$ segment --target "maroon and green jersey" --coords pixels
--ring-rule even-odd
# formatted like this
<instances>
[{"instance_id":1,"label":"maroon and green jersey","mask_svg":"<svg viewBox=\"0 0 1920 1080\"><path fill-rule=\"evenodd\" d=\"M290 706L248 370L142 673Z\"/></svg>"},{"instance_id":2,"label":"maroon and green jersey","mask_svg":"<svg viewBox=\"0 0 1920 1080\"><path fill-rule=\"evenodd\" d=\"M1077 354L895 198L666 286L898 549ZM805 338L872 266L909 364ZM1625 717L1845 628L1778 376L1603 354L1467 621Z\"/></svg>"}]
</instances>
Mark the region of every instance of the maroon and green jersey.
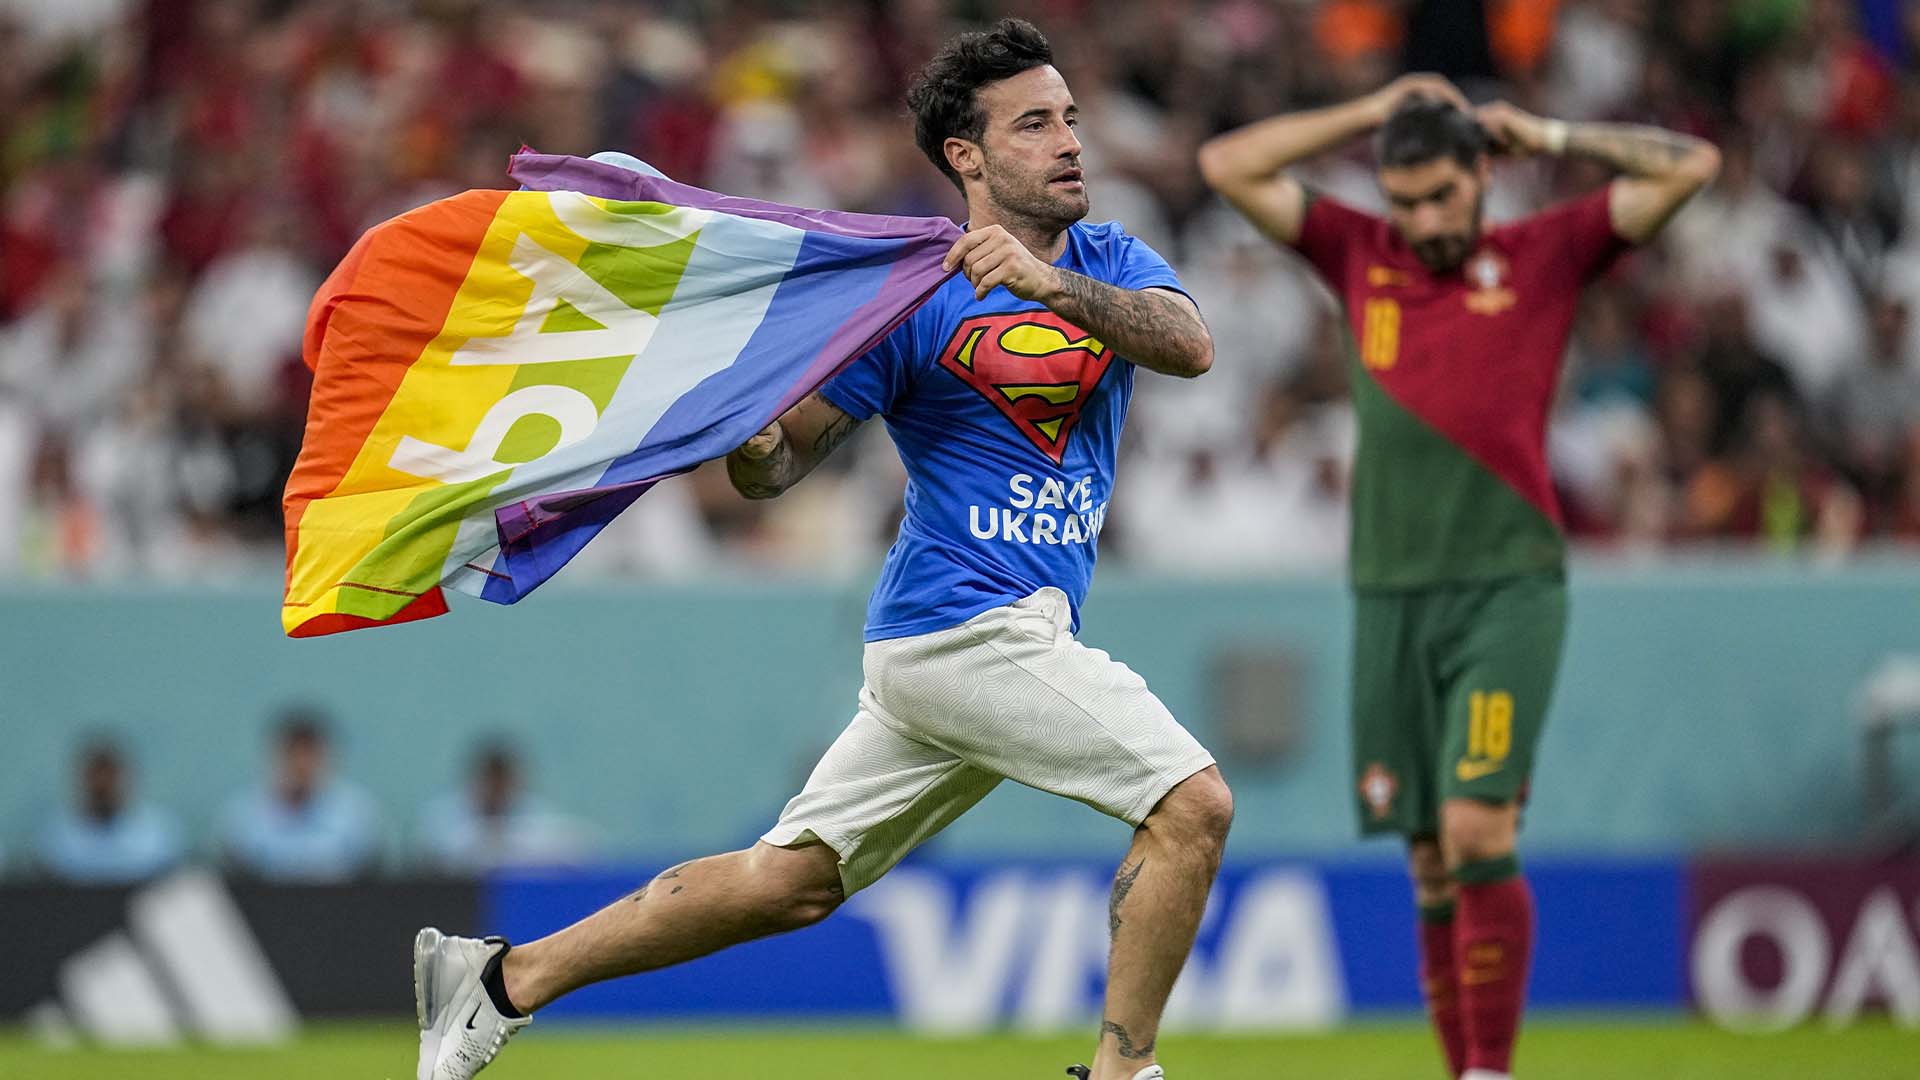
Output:
<instances>
[{"instance_id":1,"label":"maroon and green jersey","mask_svg":"<svg viewBox=\"0 0 1920 1080\"><path fill-rule=\"evenodd\" d=\"M1562 519L1546 460L1546 424L1581 289L1627 245L1611 229L1605 190L1484 232L1476 252L1454 271L1434 274L1420 263L1389 222L1321 196L1312 197L1296 246L1342 299L1356 344L1351 379L1359 432L1352 493L1351 576L1360 588L1412 588L1515 576L1561 569L1565 552Z\"/></svg>"}]
</instances>

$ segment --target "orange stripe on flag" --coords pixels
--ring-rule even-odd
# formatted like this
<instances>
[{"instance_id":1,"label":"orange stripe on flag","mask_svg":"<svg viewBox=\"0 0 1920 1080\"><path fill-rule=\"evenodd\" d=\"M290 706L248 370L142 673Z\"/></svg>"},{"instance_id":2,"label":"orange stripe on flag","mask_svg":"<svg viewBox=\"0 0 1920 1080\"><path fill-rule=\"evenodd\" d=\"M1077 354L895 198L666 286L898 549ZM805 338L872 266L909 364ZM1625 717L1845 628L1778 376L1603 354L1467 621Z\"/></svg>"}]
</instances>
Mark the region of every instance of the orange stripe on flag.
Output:
<instances>
[{"instance_id":1,"label":"orange stripe on flag","mask_svg":"<svg viewBox=\"0 0 1920 1080\"><path fill-rule=\"evenodd\" d=\"M369 230L323 284L310 307L303 347L303 361L316 372L303 445L288 482L284 499L287 565L291 571L297 550L300 524L308 504L333 493L353 464L412 364L441 332L452 305L492 221L510 192L477 189L425 206ZM323 368L354 367L354 378L322 378Z\"/></svg>"}]
</instances>

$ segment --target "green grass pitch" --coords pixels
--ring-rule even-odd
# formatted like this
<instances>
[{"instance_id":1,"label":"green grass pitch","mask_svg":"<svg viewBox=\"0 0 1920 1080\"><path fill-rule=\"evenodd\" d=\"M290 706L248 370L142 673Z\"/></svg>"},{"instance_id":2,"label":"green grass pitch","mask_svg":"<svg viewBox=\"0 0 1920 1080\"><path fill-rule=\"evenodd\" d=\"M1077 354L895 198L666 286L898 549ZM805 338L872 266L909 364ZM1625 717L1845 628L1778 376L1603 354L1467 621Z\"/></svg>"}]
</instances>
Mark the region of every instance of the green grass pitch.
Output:
<instances>
[{"instance_id":1,"label":"green grass pitch","mask_svg":"<svg viewBox=\"0 0 1920 1080\"><path fill-rule=\"evenodd\" d=\"M982 1080L1056 1080L1089 1050L1089 1039L999 1036L929 1040L888 1031L624 1028L553 1024L524 1033L485 1075L485 1080L586 1080L671 1077L689 1080ZM1840 1032L1808 1027L1772 1036L1735 1036L1689 1020L1580 1021L1552 1018L1531 1025L1522 1041L1517 1075L1526 1080L1910 1080L1920 1079L1920 1032L1876 1022ZM0 1077L21 1080L408 1080L413 1076L414 1031L408 1023L312 1026L294 1045L274 1050L241 1051L194 1048L141 1052L43 1048L17 1032L0 1032ZM1161 1058L1173 1080L1273 1080L1292 1077L1340 1080L1442 1080L1426 1029L1409 1021L1351 1026L1326 1035L1236 1037L1168 1034Z\"/></svg>"}]
</instances>

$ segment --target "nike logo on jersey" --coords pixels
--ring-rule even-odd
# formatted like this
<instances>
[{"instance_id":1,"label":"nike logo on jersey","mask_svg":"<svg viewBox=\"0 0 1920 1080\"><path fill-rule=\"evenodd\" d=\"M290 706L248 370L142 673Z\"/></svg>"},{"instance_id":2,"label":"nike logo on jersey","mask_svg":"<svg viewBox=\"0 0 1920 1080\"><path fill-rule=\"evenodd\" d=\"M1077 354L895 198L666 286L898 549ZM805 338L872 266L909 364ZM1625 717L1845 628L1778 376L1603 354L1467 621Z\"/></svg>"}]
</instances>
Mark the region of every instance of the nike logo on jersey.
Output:
<instances>
[{"instance_id":1,"label":"nike logo on jersey","mask_svg":"<svg viewBox=\"0 0 1920 1080\"><path fill-rule=\"evenodd\" d=\"M1500 770L1504 763L1492 761L1478 761L1463 759L1458 762L1456 768L1456 776L1460 781L1469 782L1485 777Z\"/></svg>"},{"instance_id":2,"label":"nike logo on jersey","mask_svg":"<svg viewBox=\"0 0 1920 1080\"><path fill-rule=\"evenodd\" d=\"M1114 359L1113 350L1049 310L976 316L962 321L940 356L940 364L986 398L1028 441L1057 464L1062 463L1068 437L1083 408Z\"/></svg>"}]
</instances>

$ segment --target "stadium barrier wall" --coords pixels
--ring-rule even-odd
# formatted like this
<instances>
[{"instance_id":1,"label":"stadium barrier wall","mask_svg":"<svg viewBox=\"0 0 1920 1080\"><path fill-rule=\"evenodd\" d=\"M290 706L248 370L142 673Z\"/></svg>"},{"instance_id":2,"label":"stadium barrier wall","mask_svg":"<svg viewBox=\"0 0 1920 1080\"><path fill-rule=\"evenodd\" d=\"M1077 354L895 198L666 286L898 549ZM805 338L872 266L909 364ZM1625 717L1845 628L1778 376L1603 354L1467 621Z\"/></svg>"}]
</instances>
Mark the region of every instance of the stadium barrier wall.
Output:
<instances>
[{"instance_id":1,"label":"stadium barrier wall","mask_svg":"<svg viewBox=\"0 0 1920 1080\"><path fill-rule=\"evenodd\" d=\"M1084 861L954 862L922 859L905 863L820 925L639 978L592 987L557 1004L554 1015L578 1018L680 1017L717 1020L757 1015L839 1020L886 1017L919 1031L955 1033L1001 1027L1044 1032L1098 1024L1107 942L1111 863ZM1366 860L1237 862L1226 866L1169 1010L1170 1026L1218 1031L1323 1028L1368 1013L1400 1013L1421 1008L1414 973L1414 910L1403 866ZM1542 937L1531 995L1543 1007L1622 1010L1679 1008L1683 1003L1683 868L1667 859L1552 859L1529 865L1539 899ZM507 875L492 882L482 898L488 924L511 937L549 929L627 892L640 877L632 874Z\"/></svg>"},{"instance_id":2,"label":"stadium barrier wall","mask_svg":"<svg viewBox=\"0 0 1920 1080\"><path fill-rule=\"evenodd\" d=\"M1695 1006L1726 1026L1749 1030L1776 1030L1812 1020L1841 1027L1883 1007L1901 1025L1920 1028L1920 855L1886 860L1761 858L1704 860L1691 867L1688 911L1689 985Z\"/></svg>"},{"instance_id":3,"label":"stadium barrier wall","mask_svg":"<svg viewBox=\"0 0 1920 1080\"><path fill-rule=\"evenodd\" d=\"M3 588L0 596L0 869L17 865L38 817L70 788L70 755L82 732L118 730L131 742L138 786L204 839L224 799L259 776L272 713L290 702L318 703L338 717L341 772L369 788L386 810L391 852L410 850L409 826L425 797L456 784L477 736L505 731L530 752L532 788L598 827L604 854L696 853L743 845L765 828L848 717L859 683L859 637L867 584L747 581L670 585L570 585L566 576L513 609L472 602L430 622L297 642L281 637L274 589ZM1526 843L1533 852L1655 854L1706 849L1824 848L1857 840L1865 827L1859 690L1889 656L1920 653L1920 564L1857 565L1815 573L1795 563L1712 563L1693 568L1576 566L1564 673L1538 762ZM1240 857L1340 853L1354 842L1347 734L1349 601L1336 579L1183 581L1103 575L1085 609L1083 638L1129 662L1218 756L1238 798L1232 853ZM1007 785L934 843L946 857L992 858L1009 853L1104 858L1126 843L1126 829L1080 806ZM1920 733L1893 741L1895 794L1920 792Z\"/></svg>"},{"instance_id":4,"label":"stadium barrier wall","mask_svg":"<svg viewBox=\"0 0 1920 1080\"><path fill-rule=\"evenodd\" d=\"M1691 1005L1727 1027L1764 1031L1809 1021L1841 1026L1872 1015L1920 1029L1920 860L1608 858L1530 860L1541 934L1529 991L1535 1009L1672 1012ZM1106 950L1109 864L1082 860L958 861L913 858L818 926L662 971L588 988L554 1005L543 1018L635 1021L889 1022L926 1033L1087 1028L1097 1022ZM659 867L498 876L484 883L380 880L353 886L304 887L230 883L236 926L197 935L185 951L165 939L182 921L152 917L161 896L177 899L179 878L137 890L0 886L0 955L8 956L8 977L0 981L0 1018L57 1015L83 1021L89 989L115 985L113 1015L126 1013L126 968L153 971L156 986L184 986L181 970L256 948L296 1013L307 1018L409 1013L406 957L413 930L423 924L530 939L624 895ZM1371 859L1238 861L1226 867L1169 1010L1171 1028L1217 1031L1324 1028L1371 1015L1417 1012L1411 894L1399 864Z\"/></svg>"},{"instance_id":5,"label":"stadium barrier wall","mask_svg":"<svg viewBox=\"0 0 1920 1080\"><path fill-rule=\"evenodd\" d=\"M297 1014L305 1016L401 1016L413 1011L408 955L413 933L421 926L473 927L479 925L483 887L475 881L432 878L387 879L349 885L287 886L237 880L224 882L192 870L142 887L79 887L50 884L0 884L0 954L6 957L0 988L0 1018L22 1018L49 1004L72 1025L85 1027L87 1000L97 989L131 1011L151 987L169 1001L190 978L182 971L225 954L263 962ZM212 928L152 915L157 898L165 908L168 888L182 881L213 881L239 917L237 923Z\"/></svg>"}]
</instances>

